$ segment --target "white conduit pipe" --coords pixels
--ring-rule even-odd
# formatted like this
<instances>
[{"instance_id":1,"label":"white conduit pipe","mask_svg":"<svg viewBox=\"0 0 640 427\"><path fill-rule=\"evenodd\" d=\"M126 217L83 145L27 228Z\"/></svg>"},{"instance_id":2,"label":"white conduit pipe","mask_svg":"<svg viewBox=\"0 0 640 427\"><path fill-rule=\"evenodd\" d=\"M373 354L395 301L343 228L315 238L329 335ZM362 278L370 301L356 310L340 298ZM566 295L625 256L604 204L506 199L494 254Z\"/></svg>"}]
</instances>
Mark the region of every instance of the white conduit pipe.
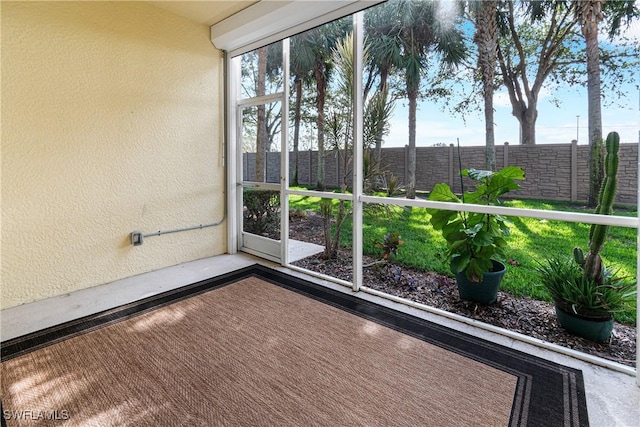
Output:
<instances>
[{"instance_id":1,"label":"white conduit pipe","mask_svg":"<svg viewBox=\"0 0 640 427\"><path fill-rule=\"evenodd\" d=\"M139 231L134 231L130 233L130 241L133 246L139 246L143 244L144 238L148 237L193 230L219 226L225 221L227 213L227 198L225 194L224 201L223 215L221 220L207 224L202 224L195 226L173 229L164 231L160 230L152 233L143 233ZM227 190L227 179L225 155L227 147L227 127L224 126L223 144L222 151L222 155L224 175L224 189ZM227 68L226 64L227 60L227 56L223 54L223 76L224 98L223 102L226 104L227 96L228 98L226 80L227 82ZM224 123L226 123L226 107L224 110Z\"/></svg>"},{"instance_id":2,"label":"white conduit pipe","mask_svg":"<svg viewBox=\"0 0 640 427\"><path fill-rule=\"evenodd\" d=\"M221 225L224 219L215 223L207 224L201 224L197 226L187 227L162 231L160 230L156 232L151 233L143 234L143 237L160 236L160 235L173 233L198 229L201 229Z\"/></svg>"}]
</instances>

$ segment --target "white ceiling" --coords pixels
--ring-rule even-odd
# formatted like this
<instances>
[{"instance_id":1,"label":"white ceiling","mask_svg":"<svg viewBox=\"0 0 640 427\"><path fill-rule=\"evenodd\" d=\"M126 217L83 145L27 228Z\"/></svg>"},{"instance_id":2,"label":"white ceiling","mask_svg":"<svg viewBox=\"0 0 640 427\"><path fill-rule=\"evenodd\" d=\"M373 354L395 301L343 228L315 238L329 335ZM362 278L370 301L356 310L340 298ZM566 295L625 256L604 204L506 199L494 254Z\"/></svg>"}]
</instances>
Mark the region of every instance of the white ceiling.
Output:
<instances>
[{"instance_id":1,"label":"white ceiling","mask_svg":"<svg viewBox=\"0 0 640 427\"><path fill-rule=\"evenodd\" d=\"M153 1L147 0L148 4L164 9L191 20L211 27L211 40L218 49L224 50L235 56L325 23L351 14L378 3L383 0L238 0L234 1L222 0L213 0L195 1L191 0Z\"/></svg>"},{"instance_id":2,"label":"white ceiling","mask_svg":"<svg viewBox=\"0 0 640 427\"><path fill-rule=\"evenodd\" d=\"M257 0L240 0L236 1L218 0L212 0L206 1L175 0L171 1L146 1L152 5L167 10L196 22L208 25L213 25L223 20L245 8L257 2Z\"/></svg>"}]
</instances>

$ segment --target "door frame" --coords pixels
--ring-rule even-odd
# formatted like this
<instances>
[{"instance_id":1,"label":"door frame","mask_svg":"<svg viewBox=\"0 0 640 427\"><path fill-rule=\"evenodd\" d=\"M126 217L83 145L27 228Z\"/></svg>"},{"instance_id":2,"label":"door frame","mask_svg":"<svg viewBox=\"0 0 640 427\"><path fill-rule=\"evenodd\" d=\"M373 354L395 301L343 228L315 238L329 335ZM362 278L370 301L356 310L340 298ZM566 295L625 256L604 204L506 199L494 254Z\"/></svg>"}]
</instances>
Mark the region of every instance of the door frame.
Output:
<instances>
[{"instance_id":1,"label":"door frame","mask_svg":"<svg viewBox=\"0 0 640 427\"><path fill-rule=\"evenodd\" d=\"M240 99L240 76L241 56L231 57L227 51L225 58L227 62L225 85L228 89L227 111L231 112L227 118L227 128L231 130L227 136L229 141L228 148L229 161L228 176L230 182L228 195L229 211L233 213L228 232L228 253L246 252L285 265L287 264L288 244L288 197L286 191L289 179L288 167L288 120L289 80L289 40L285 38L282 42L282 91L258 97ZM280 172L279 183L268 183L248 181L243 181L242 146L242 113L243 109L280 101L281 128L280 135ZM251 187L280 191L280 241L245 232L243 228L243 189Z\"/></svg>"}]
</instances>

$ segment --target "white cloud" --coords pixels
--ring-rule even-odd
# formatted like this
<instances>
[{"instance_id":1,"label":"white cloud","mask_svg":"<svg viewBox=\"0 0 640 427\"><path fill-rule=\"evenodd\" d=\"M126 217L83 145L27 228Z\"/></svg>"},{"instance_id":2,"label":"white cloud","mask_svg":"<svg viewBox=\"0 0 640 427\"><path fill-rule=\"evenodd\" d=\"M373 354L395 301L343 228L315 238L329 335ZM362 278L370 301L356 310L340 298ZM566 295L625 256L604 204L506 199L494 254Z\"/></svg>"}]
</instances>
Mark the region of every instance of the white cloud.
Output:
<instances>
[{"instance_id":1,"label":"white cloud","mask_svg":"<svg viewBox=\"0 0 640 427\"><path fill-rule=\"evenodd\" d=\"M626 33L629 37L634 39L638 41L640 41L640 21L639 19L635 19L631 24L629 28L626 32ZM636 0L635 4L636 8L640 9L640 0Z\"/></svg>"},{"instance_id":2,"label":"white cloud","mask_svg":"<svg viewBox=\"0 0 640 427\"><path fill-rule=\"evenodd\" d=\"M626 31L625 29L625 35L626 35L630 38L637 41L640 41L640 21L636 19L629 27Z\"/></svg>"},{"instance_id":3,"label":"white cloud","mask_svg":"<svg viewBox=\"0 0 640 427\"><path fill-rule=\"evenodd\" d=\"M576 122L565 122L560 124L557 126L536 126L536 142L539 144L565 144L569 143L577 137L579 138L581 143L586 143L586 130L581 128L579 132L576 131Z\"/></svg>"},{"instance_id":4,"label":"white cloud","mask_svg":"<svg viewBox=\"0 0 640 427\"><path fill-rule=\"evenodd\" d=\"M494 93L494 97L493 102L495 107L509 107L512 105L511 104L508 92L499 92L495 94Z\"/></svg>"},{"instance_id":5,"label":"white cloud","mask_svg":"<svg viewBox=\"0 0 640 427\"><path fill-rule=\"evenodd\" d=\"M461 118L452 117L444 113L438 115L424 111L423 114L419 108L417 116L416 131L416 145L421 147L432 146L437 143L456 144L459 137L461 145L484 145L484 131L478 133L478 129L484 130L484 126L480 120L474 117L468 118L466 125ZM384 147L401 147L408 144L408 119L406 115L396 115L390 123L390 132L388 136L385 140Z\"/></svg>"},{"instance_id":6,"label":"white cloud","mask_svg":"<svg viewBox=\"0 0 640 427\"><path fill-rule=\"evenodd\" d=\"M640 20L634 19L630 24L628 28L623 27L620 35L633 41L640 42ZM602 27L603 35L603 40L608 37L604 31L604 26ZM614 37L614 43L621 41L620 37ZM640 1L636 0L636 7L640 9Z\"/></svg>"},{"instance_id":7,"label":"white cloud","mask_svg":"<svg viewBox=\"0 0 640 427\"><path fill-rule=\"evenodd\" d=\"M508 92L506 91L502 91L494 94L494 107L507 107L511 108L511 104ZM538 97L538 103L546 99L551 97L554 90L551 86L547 84L541 88Z\"/></svg>"}]
</instances>

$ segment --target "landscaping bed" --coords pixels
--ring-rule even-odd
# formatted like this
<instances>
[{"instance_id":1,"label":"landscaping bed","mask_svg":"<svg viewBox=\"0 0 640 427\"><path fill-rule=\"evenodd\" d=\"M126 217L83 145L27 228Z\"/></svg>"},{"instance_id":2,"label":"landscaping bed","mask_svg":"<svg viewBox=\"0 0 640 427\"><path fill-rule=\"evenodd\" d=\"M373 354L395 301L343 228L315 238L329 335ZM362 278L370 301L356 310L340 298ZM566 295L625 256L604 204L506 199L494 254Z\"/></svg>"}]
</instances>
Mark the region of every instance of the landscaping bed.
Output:
<instances>
[{"instance_id":1,"label":"landscaping bed","mask_svg":"<svg viewBox=\"0 0 640 427\"><path fill-rule=\"evenodd\" d=\"M616 322L611 338L606 343L599 343L575 336L564 331L557 323L553 305L549 303L528 298L515 296L501 290L496 303L486 306L460 300L454 278L429 271L423 271L396 265L391 262L377 264L377 260L365 255L363 263L373 265L364 269L363 276L363 284L367 287L496 326L629 366L636 367L636 331L635 326ZM342 250L336 259L324 260L321 254L298 261L293 265L341 279L351 281L352 273L352 259L350 250ZM310 215L304 218L291 217L290 222L290 239L322 244L322 222L319 215Z\"/></svg>"}]
</instances>

